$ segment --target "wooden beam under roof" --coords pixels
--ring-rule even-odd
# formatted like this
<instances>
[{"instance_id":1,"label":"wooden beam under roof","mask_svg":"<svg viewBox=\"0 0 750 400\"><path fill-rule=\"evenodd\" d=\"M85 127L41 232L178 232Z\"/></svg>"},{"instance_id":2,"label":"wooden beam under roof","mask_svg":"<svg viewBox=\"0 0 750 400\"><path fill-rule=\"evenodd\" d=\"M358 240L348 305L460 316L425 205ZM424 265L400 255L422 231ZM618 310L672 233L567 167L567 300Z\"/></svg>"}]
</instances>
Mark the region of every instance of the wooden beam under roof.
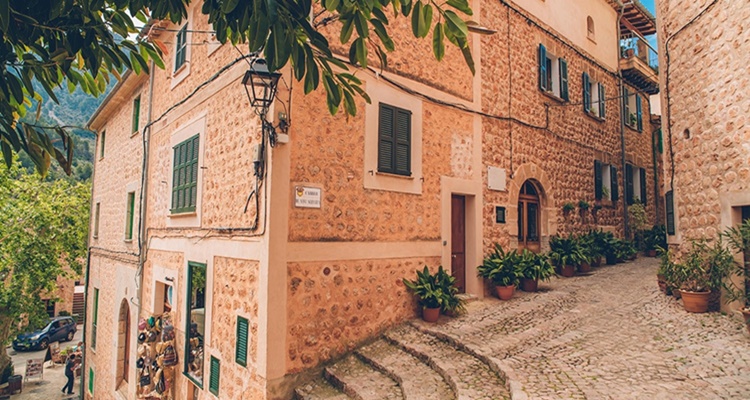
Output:
<instances>
[{"instance_id":1,"label":"wooden beam under roof","mask_svg":"<svg viewBox=\"0 0 750 400\"><path fill-rule=\"evenodd\" d=\"M629 0L625 5L620 25L622 36L629 36L632 31L644 37L656 33L656 23L655 19L647 9L637 0Z\"/></svg>"}]
</instances>

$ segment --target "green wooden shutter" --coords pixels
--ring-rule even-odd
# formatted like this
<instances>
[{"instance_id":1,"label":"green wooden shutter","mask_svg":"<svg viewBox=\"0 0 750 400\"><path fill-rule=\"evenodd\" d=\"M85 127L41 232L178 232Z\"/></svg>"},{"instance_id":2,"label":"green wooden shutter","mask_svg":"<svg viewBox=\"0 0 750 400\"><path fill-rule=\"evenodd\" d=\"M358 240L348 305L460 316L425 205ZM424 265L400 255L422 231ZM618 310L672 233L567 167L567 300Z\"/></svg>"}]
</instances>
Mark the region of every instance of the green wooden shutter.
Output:
<instances>
[{"instance_id":1,"label":"green wooden shutter","mask_svg":"<svg viewBox=\"0 0 750 400\"><path fill-rule=\"evenodd\" d=\"M89 371L88 390L90 394L94 395L94 371L90 366Z\"/></svg>"},{"instance_id":2,"label":"green wooden shutter","mask_svg":"<svg viewBox=\"0 0 750 400\"><path fill-rule=\"evenodd\" d=\"M625 179L626 201L628 205L634 204L634 195L633 168L630 164L626 164L625 171Z\"/></svg>"},{"instance_id":3,"label":"green wooden shutter","mask_svg":"<svg viewBox=\"0 0 750 400\"><path fill-rule=\"evenodd\" d=\"M663 137L662 130L660 127L657 132L657 147L660 154L662 154L664 150L663 145Z\"/></svg>"},{"instance_id":4,"label":"green wooden shutter","mask_svg":"<svg viewBox=\"0 0 750 400\"><path fill-rule=\"evenodd\" d=\"M675 225L674 206L673 191L669 191L665 193L666 212L666 216L667 234L671 235L675 235Z\"/></svg>"},{"instance_id":5,"label":"green wooden shutter","mask_svg":"<svg viewBox=\"0 0 750 400\"><path fill-rule=\"evenodd\" d=\"M411 174L410 164L411 154L411 112L401 109L396 109L395 128L395 137L394 172L401 175L410 176Z\"/></svg>"},{"instance_id":6,"label":"green wooden shutter","mask_svg":"<svg viewBox=\"0 0 750 400\"><path fill-rule=\"evenodd\" d=\"M546 62L547 58L547 54L546 49L544 45L540 44L538 50L538 56L539 84L539 88L543 91L548 91L550 87L551 82L548 81L547 72L547 64Z\"/></svg>"},{"instance_id":7,"label":"green wooden shutter","mask_svg":"<svg viewBox=\"0 0 750 400\"><path fill-rule=\"evenodd\" d=\"M133 237L134 219L134 215L135 193L133 192L128 193L127 207L126 214L127 214L126 219L126 239L130 241Z\"/></svg>"},{"instance_id":8,"label":"green wooden shutter","mask_svg":"<svg viewBox=\"0 0 750 400\"><path fill-rule=\"evenodd\" d=\"M174 213L195 211L197 200L197 186L198 174L199 146L200 140L199 135L196 135L175 146L174 149L172 201L171 212Z\"/></svg>"},{"instance_id":9,"label":"green wooden shutter","mask_svg":"<svg viewBox=\"0 0 750 400\"><path fill-rule=\"evenodd\" d=\"M599 117L605 120L606 114L605 88L603 84L599 83L598 87L599 89Z\"/></svg>"},{"instance_id":10,"label":"green wooden shutter","mask_svg":"<svg viewBox=\"0 0 750 400\"><path fill-rule=\"evenodd\" d=\"M210 363L210 372L209 391L218 397L219 396L220 378L220 361L213 356L211 356Z\"/></svg>"},{"instance_id":11,"label":"green wooden shutter","mask_svg":"<svg viewBox=\"0 0 750 400\"><path fill-rule=\"evenodd\" d=\"M176 49L174 70L177 71L181 66L185 64L186 58L187 42L186 44L187 28L187 24L185 24L178 32L176 36L176 43L175 47Z\"/></svg>"},{"instance_id":12,"label":"green wooden shutter","mask_svg":"<svg viewBox=\"0 0 750 400\"><path fill-rule=\"evenodd\" d=\"M623 104L623 117L626 125L630 125L630 120L629 97L629 93L628 89L624 87L623 90L623 96L622 100Z\"/></svg>"},{"instance_id":13,"label":"green wooden shutter","mask_svg":"<svg viewBox=\"0 0 750 400\"><path fill-rule=\"evenodd\" d=\"M602 163L596 159L594 162L594 167L595 189L595 199L600 200L603 196L603 186L602 167Z\"/></svg>"},{"instance_id":14,"label":"green wooden shutter","mask_svg":"<svg viewBox=\"0 0 750 400\"><path fill-rule=\"evenodd\" d=\"M98 311L99 289L94 287L94 301L93 314L92 331L92 335L91 342L92 350L96 348L97 331L98 319Z\"/></svg>"},{"instance_id":15,"label":"green wooden shutter","mask_svg":"<svg viewBox=\"0 0 750 400\"><path fill-rule=\"evenodd\" d=\"M636 94L635 96L636 104L637 129L640 133L641 132L643 128L642 104L641 96Z\"/></svg>"},{"instance_id":16,"label":"green wooden shutter","mask_svg":"<svg viewBox=\"0 0 750 400\"><path fill-rule=\"evenodd\" d=\"M237 319L236 346L236 362L243 366L247 366L247 355L249 338L248 335L249 334L248 330L248 319L238 316Z\"/></svg>"},{"instance_id":17,"label":"green wooden shutter","mask_svg":"<svg viewBox=\"0 0 750 400\"><path fill-rule=\"evenodd\" d=\"M378 157L378 171L382 172L393 173L395 170L393 163L395 151L395 143L394 122L395 108L381 103L379 114L379 134Z\"/></svg>"},{"instance_id":18,"label":"green wooden shutter","mask_svg":"<svg viewBox=\"0 0 750 400\"><path fill-rule=\"evenodd\" d=\"M568 80L568 74L567 61L561 57L559 60L560 86L561 90L561 98L566 101L570 100L569 99Z\"/></svg>"},{"instance_id":19,"label":"green wooden shutter","mask_svg":"<svg viewBox=\"0 0 750 400\"><path fill-rule=\"evenodd\" d=\"M640 199L641 203L645 205L647 202L647 195L646 174L646 170L642 168L639 169L640 177Z\"/></svg>"},{"instance_id":20,"label":"green wooden shutter","mask_svg":"<svg viewBox=\"0 0 750 400\"><path fill-rule=\"evenodd\" d=\"M141 100L140 96L139 96L134 99L133 106L132 127L131 132L134 133L138 131L139 129L139 120L140 106Z\"/></svg>"},{"instance_id":21,"label":"green wooden shutter","mask_svg":"<svg viewBox=\"0 0 750 400\"><path fill-rule=\"evenodd\" d=\"M583 104L584 112L588 113L590 109L591 103L590 79L588 74L584 71L582 75L583 89Z\"/></svg>"},{"instance_id":22,"label":"green wooden shutter","mask_svg":"<svg viewBox=\"0 0 750 400\"><path fill-rule=\"evenodd\" d=\"M611 189L611 200L614 201L618 201L619 199L619 194L617 174L617 168L613 166L610 166Z\"/></svg>"}]
</instances>

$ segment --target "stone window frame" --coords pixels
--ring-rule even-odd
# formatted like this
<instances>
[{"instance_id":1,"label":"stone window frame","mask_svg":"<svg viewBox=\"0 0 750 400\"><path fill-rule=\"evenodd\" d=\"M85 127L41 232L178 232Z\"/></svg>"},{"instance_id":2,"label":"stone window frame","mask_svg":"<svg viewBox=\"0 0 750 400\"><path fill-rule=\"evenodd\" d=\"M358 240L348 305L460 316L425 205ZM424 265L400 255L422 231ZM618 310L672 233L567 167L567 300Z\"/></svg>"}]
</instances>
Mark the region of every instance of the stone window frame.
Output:
<instances>
[{"instance_id":1,"label":"stone window frame","mask_svg":"<svg viewBox=\"0 0 750 400\"><path fill-rule=\"evenodd\" d=\"M172 73L170 85L170 90L175 88L180 83L190 74L192 46L192 29L193 23L190 17L191 11L188 9L188 17L183 25L178 27L177 31L174 36L174 51L172 57ZM178 47L178 36L183 29L185 30L184 49L184 62L179 66L177 66Z\"/></svg>"},{"instance_id":2,"label":"stone window frame","mask_svg":"<svg viewBox=\"0 0 750 400\"><path fill-rule=\"evenodd\" d=\"M547 46L541 42L537 48L538 88L542 93L559 102L565 102L569 101L569 80L570 74L568 62L564 57L558 55L561 50L553 46Z\"/></svg>"},{"instance_id":3,"label":"stone window frame","mask_svg":"<svg viewBox=\"0 0 750 400\"><path fill-rule=\"evenodd\" d=\"M600 122L606 120L606 90L604 85L598 77L596 73L589 74L588 72L583 72L582 76L583 108L586 115ZM586 95L588 88L588 99Z\"/></svg>"},{"instance_id":4,"label":"stone window frame","mask_svg":"<svg viewBox=\"0 0 750 400\"><path fill-rule=\"evenodd\" d=\"M640 133L643 129L643 103L642 98L638 92L632 92L626 87L624 88L623 105L623 118L625 118L624 123L628 128L638 131ZM635 115L635 123L631 122L630 114ZM634 109L634 113L630 111Z\"/></svg>"}]
</instances>

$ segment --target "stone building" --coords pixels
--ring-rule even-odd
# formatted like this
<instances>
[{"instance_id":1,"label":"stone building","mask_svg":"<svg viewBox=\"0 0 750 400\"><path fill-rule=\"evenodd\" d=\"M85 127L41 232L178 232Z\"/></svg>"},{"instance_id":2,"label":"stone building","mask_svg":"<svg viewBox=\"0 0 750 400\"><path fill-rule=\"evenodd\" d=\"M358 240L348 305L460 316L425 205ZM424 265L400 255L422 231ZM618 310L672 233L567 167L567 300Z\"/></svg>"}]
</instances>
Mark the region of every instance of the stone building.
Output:
<instances>
[{"instance_id":1,"label":"stone building","mask_svg":"<svg viewBox=\"0 0 750 400\"><path fill-rule=\"evenodd\" d=\"M746 1L694 1L662 0L658 2L657 15L659 19L662 74L661 100L665 150L664 172L666 196L668 241L671 247L679 251L695 239L714 238L727 227L733 226L750 217L750 126L747 121L750 110L750 96L747 89L748 77L745 73L749 59L746 52L750 49L750 32L747 27L750 10ZM727 305L722 303L724 309L736 309L740 304Z\"/></svg>"},{"instance_id":2,"label":"stone building","mask_svg":"<svg viewBox=\"0 0 750 400\"><path fill-rule=\"evenodd\" d=\"M654 20L641 8L600 0L545 2L473 1L476 21L497 33L470 38L478 73L472 76L456 49L448 48L444 62L434 62L429 42L413 39L404 18L390 24L396 46L385 71L359 71L372 103L357 99L357 116L329 115L322 89L306 95L286 70L269 115L278 135L265 135L241 82L249 66L239 50L212 40L206 18L193 6L183 24L152 23L143 32L171 47L165 69L146 75L127 74L88 123L98 135L93 194L91 257L89 271L85 385L89 398L134 398L138 389L138 320L169 311L176 330L177 370L172 382L175 398L265 399L290 397L291 389L325 362L338 357L383 330L416 315L416 303L400 281L424 265L449 267L466 293L482 298L485 290L475 271L485 253L495 241L507 248L545 249L550 236L598 227L625 235L625 203L642 199L652 224L656 217L652 133L647 96L656 90L657 77L641 51L639 60L620 59L620 34L654 31ZM597 204L596 213L561 213L564 202ZM345 55L346 48L331 40L334 51ZM328 37L338 38L333 24Z\"/></svg>"}]
</instances>

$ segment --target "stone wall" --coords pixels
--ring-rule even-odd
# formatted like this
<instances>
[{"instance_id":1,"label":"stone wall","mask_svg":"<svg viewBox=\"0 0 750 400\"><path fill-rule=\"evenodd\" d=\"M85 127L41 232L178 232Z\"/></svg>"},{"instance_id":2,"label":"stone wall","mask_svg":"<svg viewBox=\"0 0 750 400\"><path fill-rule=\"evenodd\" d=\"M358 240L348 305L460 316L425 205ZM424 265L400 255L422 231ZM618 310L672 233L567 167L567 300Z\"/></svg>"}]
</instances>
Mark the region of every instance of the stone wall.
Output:
<instances>
[{"instance_id":1,"label":"stone wall","mask_svg":"<svg viewBox=\"0 0 750 400\"><path fill-rule=\"evenodd\" d=\"M429 258L364 260L354 260L322 262L288 263L287 311L287 370L291 373L299 372L342 355L351 350L363 341L380 333L389 327L417 315L416 301L401 282L404 277L414 279L416 270L427 265L434 269L440 262L439 258Z\"/></svg>"},{"instance_id":2,"label":"stone wall","mask_svg":"<svg viewBox=\"0 0 750 400\"><path fill-rule=\"evenodd\" d=\"M750 47L750 31L747 27L750 10L745 1L714 1L661 0L658 5L661 65L663 88L661 92L665 154L665 171L666 191L673 189L677 235L668 237L671 244L682 246L694 239L713 238L725 227L740 222L733 217L735 207L750 205L747 193L750 186L750 149L746 146L750 139L750 128L746 117L750 114L750 96L748 96L747 51ZM708 6L708 11L698 16ZM686 29L677 32L689 23Z\"/></svg>"}]
</instances>

